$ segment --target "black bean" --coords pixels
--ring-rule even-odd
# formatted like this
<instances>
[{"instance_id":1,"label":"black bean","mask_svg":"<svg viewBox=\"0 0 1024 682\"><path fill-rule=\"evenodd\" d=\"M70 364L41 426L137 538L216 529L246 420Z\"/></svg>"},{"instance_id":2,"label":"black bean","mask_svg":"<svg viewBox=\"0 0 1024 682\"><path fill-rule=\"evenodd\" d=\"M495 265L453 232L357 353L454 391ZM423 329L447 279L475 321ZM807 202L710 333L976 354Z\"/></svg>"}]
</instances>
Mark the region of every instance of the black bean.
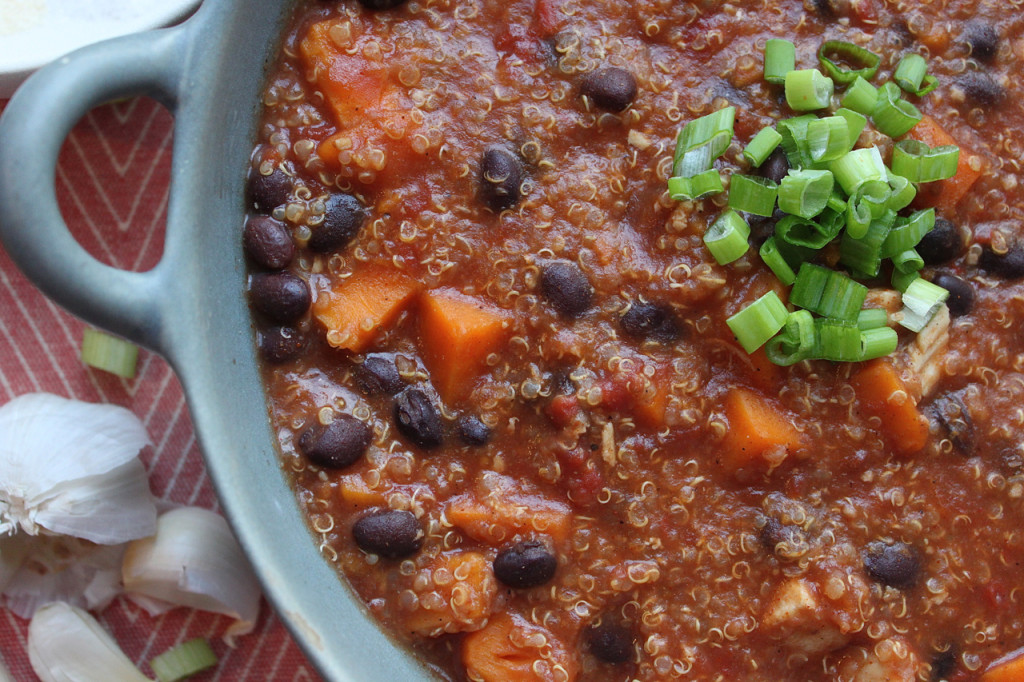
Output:
<instances>
[{"instance_id":1,"label":"black bean","mask_svg":"<svg viewBox=\"0 0 1024 682\"><path fill-rule=\"evenodd\" d=\"M941 680L946 678L955 670L958 657L958 652L955 646L950 645L946 650L936 652L931 661L931 680Z\"/></svg>"},{"instance_id":2,"label":"black bean","mask_svg":"<svg viewBox=\"0 0 1024 682\"><path fill-rule=\"evenodd\" d=\"M774 517L769 517L764 525L759 532L759 538L763 546L773 553L776 553L778 546L782 543L786 543L791 546L804 542L804 532L797 526L788 524L784 524Z\"/></svg>"},{"instance_id":3,"label":"black bean","mask_svg":"<svg viewBox=\"0 0 1024 682\"><path fill-rule=\"evenodd\" d=\"M273 326L259 330L258 343L261 355L267 362L274 364L280 364L293 359L302 353L306 346L306 338L298 329L288 326Z\"/></svg>"},{"instance_id":4,"label":"black bean","mask_svg":"<svg viewBox=\"0 0 1024 682\"><path fill-rule=\"evenodd\" d=\"M572 395L576 393L577 388L568 371L562 370L554 372L551 376L551 389L552 395Z\"/></svg>"},{"instance_id":5,"label":"black bean","mask_svg":"<svg viewBox=\"0 0 1024 682\"><path fill-rule=\"evenodd\" d=\"M988 62L996 55L999 47L999 36L995 26L983 20L978 19L969 21L966 25L963 36L971 48L971 56L981 61Z\"/></svg>"},{"instance_id":6,"label":"black bean","mask_svg":"<svg viewBox=\"0 0 1024 682\"><path fill-rule=\"evenodd\" d=\"M406 1L404 0L359 0L360 4L361 4L368 9L375 10L387 10L392 9L401 5Z\"/></svg>"},{"instance_id":7,"label":"black bean","mask_svg":"<svg viewBox=\"0 0 1024 682\"><path fill-rule=\"evenodd\" d=\"M587 97L600 108L616 112L620 112L626 109L634 100L638 91L636 77L629 71L619 67L605 67L586 74L581 81L581 94Z\"/></svg>"},{"instance_id":8,"label":"black bean","mask_svg":"<svg viewBox=\"0 0 1024 682\"><path fill-rule=\"evenodd\" d=\"M774 236L776 227L778 223L786 214L782 211L776 208L770 217L759 216L751 214L745 214L745 219L747 220L750 231L749 241L755 248L759 249L770 237Z\"/></svg>"},{"instance_id":9,"label":"black bean","mask_svg":"<svg viewBox=\"0 0 1024 682\"><path fill-rule=\"evenodd\" d=\"M394 360L390 356L383 354L371 354L366 357L363 363L355 369L355 380L363 391L370 395L395 395L407 385L400 375Z\"/></svg>"},{"instance_id":10,"label":"black bean","mask_svg":"<svg viewBox=\"0 0 1024 682\"><path fill-rule=\"evenodd\" d=\"M777 147L761 165L757 170L757 174L776 183L780 183L787 175L790 169L789 163L785 153L781 147Z\"/></svg>"},{"instance_id":11,"label":"black bean","mask_svg":"<svg viewBox=\"0 0 1024 682\"><path fill-rule=\"evenodd\" d=\"M292 190L292 181L281 169L276 169L267 176L257 172L251 174L248 185L248 193L250 204L258 210L264 212L268 212L280 205L286 203Z\"/></svg>"},{"instance_id":12,"label":"black bean","mask_svg":"<svg viewBox=\"0 0 1024 682\"><path fill-rule=\"evenodd\" d=\"M332 253L344 248L355 238L367 217L367 210L356 197L345 193L334 193L325 201L325 212L322 223L313 229L308 244L309 248L318 253Z\"/></svg>"},{"instance_id":13,"label":"black bean","mask_svg":"<svg viewBox=\"0 0 1024 682\"><path fill-rule=\"evenodd\" d=\"M517 155L502 147L491 147L485 151L481 158L480 167L480 198L492 210L498 212L511 208L517 204L521 196L521 186L525 175L522 163Z\"/></svg>"},{"instance_id":14,"label":"black bean","mask_svg":"<svg viewBox=\"0 0 1024 682\"><path fill-rule=\"evenodd\" d=\"M955 224L944 218L938 217L933 227L922 239L917 246L916 249L926 264L933 265L945 263L960 255L963 251L965 246L962 234Z\"/></svg>"},{"instance_id":15,"label":"black bean","mask_svg":"<svg viewBox=\"0 0 1024 682\"><path fill-rule=\"evenodd\" d=\"M255 274L251 279L250 292L253 307L272 321L281 324L287 324L296 320L304 315L311 305L311 295L307 283L301 277L289 272Z\"/></svg>"},{"instance_id":16,"label":"black bean","mask_svg":"<svg viewBox=\"0 0 1024 682\"><path fill-rule=\"evenodd\" d=\"M670 306L651 303L637 303L631 305L627 311L620 317L620 324L625 333L636 338L650 339L666 343L676 341L680 337L681 329L679 321L675 312Z\"/></svg>"},{"instance_id":17,"label":"black bean","mask_svg":"<svg viewBox=\"0 0 1024 682\"><path fill-rule=\"evenodd\" d=\"M577 317L591 307L593 290L587 278L577 265L568 261L556 261L547 264L542 268L540 282L543 295L551 304L560 315L567 317Z\"/></svg>"},{"instance_id":18,"label":"black bean","mask_svg":"<svg viewBox=\"0 0 1024 682\"><path fill-rule=\"evenodd\" d=\"M357 546L365 552L390 559L400 559L416 553L422 545L424 536L423 530L419 522L411 512L403 510L379 509L368 513L354 523L352 533Z\"/></svg>"},{"instance_id":19,"label":"black bean","mask_svg":"<svg viewBox=\"0 0 1024 682\"><path fill-rule=\"evenodd\" d=\"M940 438L947 439L951 442L956 451L965 456L970 456L974 451L975 443L973 419L963 399L962 391L957 391L938 396L923 409L924 413L936 427Z\"/></svg>"},{"instance_id":20,"label":"black bean","mask_svg":"<svg viewBox=\"0 0 1024 682\"><path fill-rule=\"evenodd\" d=\"M976 105L990 107L999 104L1003 98L1005 93L1003 88L988 73L977 71L970 71L957 78L956 85L963 90L964 95Z\"/></svg>"},{"instance_id":21,"label":"black bean","mask_svg":"<svg viewBox=\"0 0 1024 682\"><path fill-rule=\"evenodd\" d=\"M440 415L438 410L425 392L417 388L408 388L396 396L394 403L394 420L399 431L407 438L417 445L425 449L429 449L440 445L443 439L443 429Z\"/></svg>"},{"instance_id":22,"label":"black bean","mask_svg":"<svg viewBox=\"0 0 1024 682\"><path fill-rule=\"evenodd\" d=\"M935 284L949 291L949 296L946 302L952 317L959 317L970 313L974 306L975 294L973 287L965 280L952 274L944 272L939 272L934 275L931 281Z\"/></svg>"},{"instance_id":23,"label":"black bean","mask_svg":"<svg viewBox=\"0 0 1024 682\"><path fill-rule=\"evenodd\" d=\"M316 422L302 433L298 441L299 449L313 463L324 468L339 469L352 465L364 455L372 440L372 430L366 423L350 415L340 413L328 426Z\"/></svg>"},{"instance_id":24,"label":"black bean","mask_svg":"<svg viewBox=\"0 0 1024 682\"><path fill-rule=\"evenodd\" d=\"M634 635L630 628L622 624L604 621L599 625L591 625L585 632L586 643L589 650L594 657L604 662L614 664L624 663L632 659L634 654Z\"/></svg>"},{"instance_id":25,"label":"black bean","mask_svg":"<svg viewBox=\"0 0 1024 682\"><path fill-rule=\"evenodd\" d=\"M461 440L468 445L481 446L489 442L491 435L491 429L483 422L478 417L467 415L460 418L457 424L457 428L458 434Z\"/></svg>"},{"instance_id":26,"label":"black bean","mask_svg":"<svg viewBox=\"0 0 1024 682\"><path fill-rule=\"evenodd\" d=\"M243 245L247 254L259 266L273 270L281 270L290 264L295 254L295 246L289 231L283 223L268 216L253 216L248 219L243 234Z\"/></svg>"},{"instance_id":27,"label":"black bean","mask_svg":"<svg viewBox=\"0 0 1024 682\"><path fill-rule=\"evenodd\" d=\"M499 552L493 563L493 571L496 578L505 585L515 588L527 588L541 585L553 579L557 566L557 558L540 540L527 540L516 544Z\"/></svg>"},{"instance_id":28,"label":"black bean","mask_svg":"<svg viewBox=\"0 0 1024 682\"><path fill-rule=\"evenodd\" d=\"M915 549L906 543L898 541L891 543L880 541L873 541L868 544L863 554L863 562L869 576L876 581L889 586L904 589L910 587L916 582L920 569L920 560Z\"/></svg>"},{"instance_id":29,"label":"black bean","mask_svg":"<svg viewBox=\"0 0 1024 682\"><path fill-rule=\"evenodd\" d=\"M1024 277L1024 245L1015 244L1004 253L997 253L989 246L983 249L979 261L979 266L990 274L1007 279L1016 279Z\"/></svg>"}]
</instances>

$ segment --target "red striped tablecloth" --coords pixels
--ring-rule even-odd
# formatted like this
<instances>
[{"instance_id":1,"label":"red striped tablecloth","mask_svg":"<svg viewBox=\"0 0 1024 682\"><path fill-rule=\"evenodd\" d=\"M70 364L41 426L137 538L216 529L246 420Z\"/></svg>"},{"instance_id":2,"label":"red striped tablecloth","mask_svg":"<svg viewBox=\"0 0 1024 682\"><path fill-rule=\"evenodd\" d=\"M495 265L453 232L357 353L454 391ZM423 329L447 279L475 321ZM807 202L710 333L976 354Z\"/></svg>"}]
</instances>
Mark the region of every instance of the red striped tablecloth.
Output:
<instances>
[{"instance_id":1,"label":"red striped tablecloth","mask_svg":"<svg viewBox=\"0 0 1024 682\"><path fill-rule=\"evenodd\" d=\"M83 324L44 298L18 271L0 247L0 404L26 392L46 391L87 401L115 403L131 409L146 425L154 445L143 452L153 492L163 500L217 509L217 504L198 449L180 385L162 358L142 351L136 379L128 381L84 367L78 357ZM78 124L64 145L58 168L57 191L66 220L81 243L98 259L122 269L145 270L157 263L161 253L169 183L172 130L172 116L151 100L133 99L94 109ZM120 598L100 614L100 619L144 673L151 674L146 662L172 645L194 637L209 638L221 661L216 670L195 678L199 681L316 680L320 679L265 601L254 633L238 639L236 648L230 649L220 639L229 619L182 608L155 618ZM27 623L4 609L0 614L0 650L15 680L36 681L25 652Z\"/></svg>"}]
</instances>

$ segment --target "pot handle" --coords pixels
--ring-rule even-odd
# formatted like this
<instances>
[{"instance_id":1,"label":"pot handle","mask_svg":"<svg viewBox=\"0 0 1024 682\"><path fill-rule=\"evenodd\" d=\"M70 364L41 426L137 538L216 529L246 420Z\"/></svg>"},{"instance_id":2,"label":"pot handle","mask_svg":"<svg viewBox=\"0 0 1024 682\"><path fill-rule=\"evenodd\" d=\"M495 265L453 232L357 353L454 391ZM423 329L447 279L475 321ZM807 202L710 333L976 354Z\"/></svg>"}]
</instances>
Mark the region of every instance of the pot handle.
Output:
<instances>
[{"instance_id":1,"label":"pot handle","mask_svg":"<svg viewBox=\"0 0 1024 682\"><path fill-rule=\"evenodd\" d=\"M73 125L94 106L123 96L148 95L175 111L188 57L188 24L173 28L126 36L85 47L39 70L16 92L0 118L0 240L19 268L49 297L83 319L152 349L159 349L161 335L161 300L166 300L169 250L151 271L137 273L110 267L93 258L72 236L58 208L55 183L58 153Z\"/></svg>"}]
</instances>

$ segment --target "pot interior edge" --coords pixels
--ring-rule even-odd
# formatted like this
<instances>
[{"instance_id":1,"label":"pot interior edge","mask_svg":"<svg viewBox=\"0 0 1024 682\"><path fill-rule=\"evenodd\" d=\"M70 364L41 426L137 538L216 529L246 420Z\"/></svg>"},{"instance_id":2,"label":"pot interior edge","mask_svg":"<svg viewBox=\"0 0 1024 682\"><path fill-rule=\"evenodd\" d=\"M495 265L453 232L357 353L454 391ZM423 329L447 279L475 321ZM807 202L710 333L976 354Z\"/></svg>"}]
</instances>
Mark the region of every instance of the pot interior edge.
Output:
<instances>
[{"instance_id":1,"label":"pot interior edge","mask_svg":"<svg viewBox=\"0 0 1024 682\"><path fill-rule=\"evenodd\" d=\"M356 682L385 679L409 681L435 679L410 653L385 635L332 566L321 555L282 470L257 363L253 327L245 297L245 267L240 238L244 217L244 180L256 134L260 96L267 66L273 59L294 3L269 0L208 1L191 21L195 32L184 93L176 113L172 192L168 210L168 251L177 250L178 277L187 283L170 303L180 323L168 325L166 353L183 383L199 443L221 505L278 612L315 666L329 681Z\"/></svg>"}]
</instances>

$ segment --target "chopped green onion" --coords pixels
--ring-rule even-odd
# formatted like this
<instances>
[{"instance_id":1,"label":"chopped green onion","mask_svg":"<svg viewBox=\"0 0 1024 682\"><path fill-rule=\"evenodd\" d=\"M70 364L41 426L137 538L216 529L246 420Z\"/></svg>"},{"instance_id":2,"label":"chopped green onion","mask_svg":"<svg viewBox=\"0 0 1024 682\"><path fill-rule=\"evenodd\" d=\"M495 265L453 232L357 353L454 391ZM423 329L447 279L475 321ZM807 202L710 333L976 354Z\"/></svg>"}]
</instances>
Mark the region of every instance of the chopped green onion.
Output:
<instances>
[{"instance_id":1,"label":"chopped green onion","mask_svg":"<svg viewBox=\"0 0 1024 682\"><path fill-rule=\"evenodd\" d=\"M719 172L713 168L691 177L675 177L669 178L668 185L669 193L673 199L684 201L694 201L725 191Z\"/></svg>"},{"instance_id":2,"label":"chopped green onion","mask_svg":"<svg viewBox=\"0 0 1024 682\"><path fill-rule=\"evenodd\" d=\"M917 189L913 183L903 176L888 172L888 182L891 190L886 206L889 210L899 211L911 204L917 193Z\"/></svg>"},{"instance_id":3,"label":"chopped green onion","mask_svg":"<svg viewBox=\"0 0 1024 682\"><path fill-rule=\"evenodd\" d=\"M759 250L759 254L764 262L784 285L789 286L794 283L796 276L793 270L779 249L778 243L773 235L767 239Z\"/></svg>"},{"instance_id":4,"label":"chopped green onion","mask_svg":"<svg viewBox=\"0 0 1024 682\"><path fill-rule=\"evenodd\" d=\"M842 215L828 209L816 220L807 220L795 215L787 215L781 218L776 225L776 235L780 241L780 245L785 244L815 251L824 247L838 235L845 222Z\"/></svg>"},{"instance_id":5,"label":"chopped green onion","mask_svg":"<svg viewBox=\"0 0 1024 682\"><path fill-rule=\"evenodd\" d=\"M882 258L890 258L915 247L927 233L933 229L935 222L935 212L933 208L918 211L906 218L899 218L888 235L882 247L881 254Z\"/></svg>"},{"instance_id":6,"label":"chopped green onion","mask_svg":"<svg viewBox=\"0 0 1024 682\"><path fill-rule=\"evenodd\" d=\"M959 148L952 145L938 146L932 149L925 143L912 139L906 139L895 144L891 164L893 173L916 183L931 182L951 178L956 175L959 161Z\"/></svg>"},{"instance_id":7,"label":"chopped green onion","mask_svg":"<svg viewBox=\"0 0 1024 682\"><path fill-rule=\"evenodd\" d=\"M782 136L773 127L765 127L759 132L743 150L743 156L755 167L760 167L764 162L779 145L782 140Z\"/></svg>"},{"instance_id":8,"label":"chopped green onion","mask_svg":"<svg viewBox=\"0 0 1024 682\"><path fill-rule=\"evenodd\" d=\"M834 181L832 172L825 170L796 169L790 171L780 184L778 198L780 209L788 213L807 219L817 216L827 205L833 189Z\"/></svg>"},{"instance_id":9,"label":"chopped green onion","mask_svg":"<svg viewBox=\"0 0 1024 682\"><path fill-rule=\"evenodd\" d=\"M869 227L873 219L870 209L865 201L856 201L852 197L847 204L846 219L846 235L854 239L861 239L866 235Z\"/></svg>"},{"instance_id":10,"label":"chopped green onion","mask_svg":"<svg viewBox=\"0 0 1024 682\"><path fill-rule=\"evenodd\" d=\"M816 69L792 70L785 77L785 91L787 103L794 111L811 111L823 109L829 106L834 90L834 82Z\"/></svg>"},{"instance_id":11,"label":"chopped green onion","mask_svg":"<svg viewBox=\"0 0 1024 682\"><path fill-rule=\"evenodd\" d=\"M865 235L861 238L854 238L848 233L844 234L840 242L840 262L855 274L864 278L871 278L878 275L882 259L881 248L892 227L892 222L884 218L872 220Z\"/></svg>"},{"instance_id":12,"label":"chopped green onion","mask_svg":"<svg viewBox=\"0 0 1024 682\"><path fill-rule=\"evenodd\" d=\"M817 310L811 311L827 317L852 322L856 321L859 312L867 295L867 287L838 272L832 271L830 275Z\"/></svg>"},{"instance_id":13,"label":"chopped green onion","mask_svg":"<svg viewBox=\"0 0 1024 682\"><path fill-rule=\"evenodd\" d=\"M910 131L922 118L922 114L914 105L900 97L900 89L894 82L888 82L879 89L879 97L872 115L875 126L882 133L894 138L901 136Z\"/></svg>"},{"instance_id":14,"label":"chopped green onion","mask_svg":"<svg viewBox=\"0 0 1024 682\"><path fill-rule=\"evenodd\" d=\"M902 58L896 68L893 75L893 79L902 90L913 93L920 89L927 70L927 62L921 55L914 53L909 53Z\"/></svg>"},{"instance_id":15,"label":"chopped green onion","mask_svg":"<svg viewBox=\"0 0 1024 682\"><path fill-rule=\"evenodd\" d=\"M865 79L858 76L849 87L841 100L841 106L854 111L863 115L868 116L872 114L876 105L878 97L878 90Z\"/></svg>"},{"instance_id":16,"label":"chopped green onion","mask_svg":"<svg viewBox=\"0 0 1024 682\"><path fill-rule=\"evenodd\" d=\"M777 123L778 131L782 137L781 144L791 168L799 168L810 167L813 163L807 138L807 132L810 123L818 118L812 114L782 120Z\"/></svg>"},{"instance_id":17,"label":"chopped green onion","mask_svg":"<svg viewBox=\"0 0 1024 682\"><path fill-rule=\"evenodd\" d=\"M808 145L810 149L811 157L814 162L829 162L839 158L851 150L853 144L850 137L849 125L843 116L830 116L811 121L808 126Z\"/></svg>"},{"instance_id":18,"label":"chopped green onion","mask_svg":"<svg viewBox=\"0 0 1024 682\"><path fill-rule=\"evenodd\" d=\"M824 267L809 263L803 263L800 268L796 279L790 292L789 300L791 304L812 311L817 311L832 271Z\"/></svg>"},{"instance_id":19,"label":"chopped green onion","mask_svg":"<svg viewBox=\"0 0 1024 682\"><path fill-rule=\"evenodd\" d=\"M818 58L825 72L836 82L842 84L849 84L860 78L866 81L871 79L879 69L880 57L864 48L849 42L839 41L825 41L818 51ZM862 65L858 68L850 69L842 69L829 55L855 66Z\"/></svg>"},{"instance_id":20,"label":"chopped green onion","mask_svg":"<svg viewBox=\"0 0 1024 682\"><path fill-rule=\"evenodd\" d=\"M840 362L853 362L861 359L863 349L862 340L862 333L855 322L825 318L815 320L818 341L816 355L823 359Z\"/></svg>"},{"instance_id":21,"label":"chopped green onion","mask_svg":"<svg viewBox=\"0 0 1024 682\"><path fill-rule=\"evenodd\" d=\"M769 217L773 214L779 186L773 181L759 176L749 176L736 174L732 176L728 201L728 207L741 211L764 217Z\"/></svg>"},{"instance_id":22,"label":"chopped green onion","mask_svg":"<svg viewBox=\"0 0 1024 682\"><path fill-rule=\"evenodd\" d=\"M747 353L753 353L783 328L788 316L788 311L774 290L769 292L725 321Z\"/></svg>"},{"instance_id":23,"label":"chopped green onion","mask_svg":"<svg viewBox=\"0 0 1024 682\"><path fill-rule=\"evenodd\" d=\"M842 213L846 211L847 207L847 202L842 197L841 192L834 188L826 207L838 213Z\"/></svg>"},{"instance_id":24,"label":"chopped green onion","mask_svg":"<svg viewBox=\"0 0 1024 682\"><path fill-rule=\"evenodd\" d=\"M208 642L200 637L180 644L168 650L156 657L150 662L150 666L160 682L178 682L208 669L216 665L218 660Z\"/></svg>"},{"instance_id":25,"label":"chopped green onion","mask_svg":"<svg viewBox=\"0 0 1024 682\"><path fill-rule=\"evenodd\" d=\"M785 81L786 74L795 69L795 46L791 41L780 39L770 39L766 41L764 52L764 77L766 81L779 85Z\"/></svg>"},{"instance_id":26,"label":"chopped green onion","mask_svg":"<svg viewBox=\"0 0 1024 682\"><path fill-rule=\"evenodd\" d=\"M706 232L703 239L705 244L720 265L724 265L733 262L745 254L748 248L749 226L736 211L729 209L722 213Z\"/></svg>"},{"instance_id":27,"label":"chopped green onion","mask_svg":"<svg viewBox=\"0 0 1024 682\"><path fill-rule=\"evenodd\" d=\"M921 55L914 53L903 56L894 73L893 79L901 89L917 96L921 97L935 89L939 83L934 76L926 75L927 69L927 63Z\"/></svg>"},{"instance_id":28,"label":"chopped green onion","mask_svg":"<svg viewBox=\"0 0 1024 682\"><path fill-rule=\"evenodd\" d=\"M836 110L835 115L844 118L847 122L850 145L846 151L850 151L856 144L864 128L866 127L867 120L867 116L851 109L843 107Z\"/></svg>"},{"instance_id":29,"label":"chopped green onion","mask_svg":"<svg viewBox=\"0 0 1024 682\"><path fill-rule=\"evenodd\" d=\"M83 333L81 349L81 361L88 366L128 379L134 378L136 371L138 352L138 347L127 341L95 329L86 328Z\"/></svg>"},{"instance_id":30,"label":"chopped green onion","mask_svg":"<svg viewBox=\"0 0 1024 682\"><path fill-rule=\"evenodd\" d=\"M725 152L732 140L736 107L727 107L687 123L679 133L674 157L673 176L692 177L710 169L714 161Z\"/></svg>"},{"instance_id":31,"label":"chopped green onion","mask_svg":"<svg viewBox=\"0 0 1024 682\"><path fill-rule=\"evenodd\" d=\"M949 292L945 289L919 277L910 283L903 295L903 318L899 324L915 332L920 332L934 316L948 298Z\"/></svg>"},{"instance_id":32,"label":"chopped green onion","mask_svg":"<svg viewBox=\"0 0 1024 682\"><path fill-rule=\"evenodd\" d=\"M911 272L919 272L924 266L924 262L922 258L914 248L892 256L893 265L898 271L906 273Z\"/></svg>"},{"instance_id":33,"label":"chopped green onion","mask_svg":"<svg viewBox=\"0 0 1024 682\"><path fill-rule=\"evenodd\" d=\"M887 173L885 164L877 147L871 147L852 150L829 164L830 169L834 175L836 181L847 195L852 196L859 190L864 183L871 181L887 181Z\"/></svg>"},{"instance_id":34,"label":"chopped green onion","mask_svg":"<svg viewBox=\"0 0 1024 682\"><path fill-rule=\"evenodd\" d=\"M770 361L779 366L788 366L811 357L817 346L817 335L814 320L810 312L803 310L798 310L788 314L783 331L767 343L766 354Z\"/></svg>"},{"instance_id":35,"label":"chopped green onion","mask_svg":"<svg viewBox=\"0 0 1024 682\"><path fill-rule=\"evenodd\" d=\"M920 277L919 271L909 271L905 272L894 268L891 278L892 288L900 292L905 292L911 283Z\"/></svg>"},{"instance_id":36,"label":"chopped green onion","mask_svg":"<svg viewBox=\"0 0 1024 682\"><path fill-rule=\"evenodd\" d=\"M857 320L858 327L863 331L887 326L888 322L888 314L884 309L878 308L867 308L862 310L858 313Z\"/></svg>"},{"instance_id":37,"label":"chopped green onion","mask_svg":"<svg viewBox=\"0 0 1024 682\"><path fill-rule=\"evenodd\" d=\"M898 335L896 331L886 326L881 326L873 328L861 330L861 343L862 347L859 361L864 361L886 356L895 351L898 345Z\"/></svg>"}]
</instances>

